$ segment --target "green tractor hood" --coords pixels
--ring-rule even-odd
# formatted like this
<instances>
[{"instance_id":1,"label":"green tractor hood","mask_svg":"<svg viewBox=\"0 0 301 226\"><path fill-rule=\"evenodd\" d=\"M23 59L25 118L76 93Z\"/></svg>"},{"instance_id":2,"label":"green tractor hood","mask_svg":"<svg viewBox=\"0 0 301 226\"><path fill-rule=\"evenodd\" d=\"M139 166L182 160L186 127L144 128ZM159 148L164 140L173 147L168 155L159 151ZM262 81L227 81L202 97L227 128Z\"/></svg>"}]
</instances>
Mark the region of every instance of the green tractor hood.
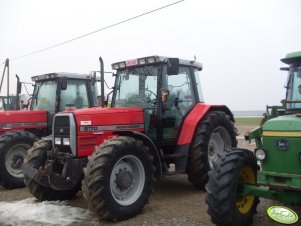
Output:
<instances>
[{"instance_id":1,"label":"green tractor hood","mask_svg":"<svg viewBox=\"0 0 301 226\"><path fill-rule=\"evenodd\" d=\"M293 115L289 115L281 116L271 119L265 122L262 129L264 134L263 133L264 137L266 135L270 136L273 134L277 136L281 135L282 136L294 136L294 137L299 134L300 138L301 136L301 115L297 114L298 115L294 114ZM272 134L268 134L271 133L273 133ZM287 135L284 134L287 133ZM299 133L294 133L297 132Z\"/></svg>"},{"instance_id":2,"label":"green tractor hood","mask_svg":"<svg viewBox=\"0 0 301 226\"><path fill-rule=\"evenodd\" d=\"M295 114L290 115L281 116L268 120L263 126L263 132L262 140L263 144L262 148L266 151L267 158L262 162L262 167L263 171L260 173L269 177L261 178L260 180L261 182L265 181L265 183L274 184L281 183L278 181L272 181L276 178L270 175L271 173L275 176L279 178L281 174L285 178L289 178L291 179L286 179L285 186L300 186L301 188L301 138L301 117ZM289 176L286 174L299 175L297 176ZM278 175L275 175L272 173L276 173Z\"/></svg>"}]
</instances>

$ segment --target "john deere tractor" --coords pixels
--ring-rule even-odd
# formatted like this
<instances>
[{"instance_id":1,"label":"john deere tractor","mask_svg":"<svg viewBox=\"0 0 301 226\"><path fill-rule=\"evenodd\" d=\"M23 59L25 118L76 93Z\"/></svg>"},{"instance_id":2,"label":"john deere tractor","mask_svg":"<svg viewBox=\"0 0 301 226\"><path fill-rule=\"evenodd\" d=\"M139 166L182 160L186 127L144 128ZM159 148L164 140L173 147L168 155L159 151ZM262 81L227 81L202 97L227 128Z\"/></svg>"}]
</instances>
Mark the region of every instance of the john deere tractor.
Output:
<instances>
[{"instance_id":1,"label":"john deere tractor","mask_svg":"<svg viewBox=\"0 0 301 226\"><path fill-rule=\"evenodd\" d=\"M96 106L97 98L97 80L94 76L85 74L63 73L51 73L32 77L32 80L35 82L33 96L32 95L30 110L14 110L0 111L0 184L7 188L18 188L24 186L24 176L21 169L21 166L29 148L40 138L51 134L53 117L56 112L64 110L66 105L72 104L77 108L86 108Z\"/></svg>"},{"instance_id":2,"label":"john deere tractor","mask_svg":"<svg viewBox=\"0 0 301 226\"><path fill-rule=\"evenodd\" d=\"M187 173L189 181L198 188L203 188L208 179L207 173L211 168L213 160L219 152L237 145L233 114L225 105L210 105L204 103L199 76L202 65L198 62L158 56L152 56L113 63L112 68L116 70L111 108L69 110L55 115L53 125L53 136L42 139L31 148L23 166L26 184L33 195L40 200L68 199L73 197L82 186L82 191L90 209L94 211L103 220L121 220L134 216L140 212L148 201L155 181L161 179L163 175L167 175L179 173ZM102 98L102 103L107 102Z\"/></svg>"},{"instance_id":3,"label":"john deere tractor","mask_svg":"<svg viewBox=\"0 0 301 226\"><path fill-rule=\"evenodd\" d=\"M246 226L252 223L253 216L256 212L256 208L259 202L259 197L262 197L283 202L289 204L301 204L301 88L301 52L289 53L282 61L289 66L281 69L288 71L288 78L286 88L286 98L283 102L285 106L285 110L284 115L272 118L266 121L262 126L251 131L245 138L250 141L255 139L256 143L256 148L254 152L242 149L234 149L230 152L225 152L219 155L213 163L213 167L210 173L209 181L206 187L208 194L206 201L208 205L208 212L211 217L213 223L220 226Z\"/></svg>"}]
</instances>

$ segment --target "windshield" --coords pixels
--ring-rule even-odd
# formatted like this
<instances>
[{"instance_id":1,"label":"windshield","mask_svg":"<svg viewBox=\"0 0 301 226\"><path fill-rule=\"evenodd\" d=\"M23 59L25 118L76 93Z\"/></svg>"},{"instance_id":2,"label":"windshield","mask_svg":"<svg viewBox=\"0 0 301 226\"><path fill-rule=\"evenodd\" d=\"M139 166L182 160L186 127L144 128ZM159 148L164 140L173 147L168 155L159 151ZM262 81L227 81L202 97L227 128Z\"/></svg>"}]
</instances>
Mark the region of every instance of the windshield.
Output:
<instances>
[{"instance_id":1,"label":"windshield","mask_svg":"<svg viewBox=\"0 0 301 226\"><path fill-rule=\"evenodd\" d=\"M70 104L74 104L77 109L88 108L89 104L87 86L86 80L78 79L68 79L68 85L66 90L61 90L61 96L59 112L64 110L66 105Z\"/></svg>"},{"instance_id":2,"label":"windshield","mask_svg":"<svg viewBox=\"0 0 301 226\"><path fill-rule=\"evenodd\" d=\"M33 96L32 107L33 110L46 110L52 113L56 112L55 111L55 104L56 94L57 84L55 80L50 80L52 81L37 82L36 85Z\"/></svg>"},{"instance_id":3,"label":"windshield","mask_svg":"<svg viewBox=\"0 0 301 226\"><path fill-rule=\"evenodd\" d=\"M287 104L286 108L289 109L301 109L301 67L296 67L298 68L291 68L290 72L289 73L289 79L287 89Z\"/></svg>"},{"instance_id":4,"label":"windshield","mask_svg":"<svg viewBox=\"0 0 301 226\"><path fill-rule=\"evenodd\" d=\"M133 107L150 108L154 107L156 102L157 96L157 82L158 76L160 72L160 66L144 66L146 67L132 68L126 69L118 71L117 76L115 87L116 87L116 94L115 107Z\"/></svg>"}]
</instances>

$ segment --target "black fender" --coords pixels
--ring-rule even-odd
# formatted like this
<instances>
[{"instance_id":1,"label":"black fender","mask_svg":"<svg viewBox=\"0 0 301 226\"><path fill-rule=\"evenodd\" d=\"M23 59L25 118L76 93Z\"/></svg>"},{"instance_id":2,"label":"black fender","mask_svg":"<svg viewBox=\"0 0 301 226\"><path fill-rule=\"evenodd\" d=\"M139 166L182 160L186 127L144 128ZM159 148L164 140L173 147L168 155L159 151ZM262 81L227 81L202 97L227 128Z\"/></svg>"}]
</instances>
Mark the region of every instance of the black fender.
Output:
<instances>
[{"instance_id":1,"label":"black fender","mask_svg":"<svg viewBox=\"0 0 301 226\"><path fill-rule=\"evenodd\" d=\"M134 131L114 131L113 134L116 134L122 136L129 136L142 141L148 148L149 146L150 153L153 157L154 163L156 168L155 172L155 176L157 180L161 180L162 176L163 178L162 169L161 160L160 156L159 151L154 143L149 137L144 134L140 132Z\"/></svg>"}]
</instances>

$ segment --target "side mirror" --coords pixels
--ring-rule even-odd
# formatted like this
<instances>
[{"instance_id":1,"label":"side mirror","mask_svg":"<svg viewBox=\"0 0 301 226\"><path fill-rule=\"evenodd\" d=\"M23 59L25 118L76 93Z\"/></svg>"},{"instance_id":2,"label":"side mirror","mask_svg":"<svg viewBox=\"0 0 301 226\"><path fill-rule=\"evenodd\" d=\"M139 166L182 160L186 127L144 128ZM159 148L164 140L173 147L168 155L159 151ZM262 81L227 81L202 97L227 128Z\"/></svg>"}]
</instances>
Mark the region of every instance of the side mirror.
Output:
<instances>
[{"instance_id":1,"label":"side mirror","mask_svg":"<svg viewBox=\"0 0 301 226\"><path fill-rule=\"evenodd\" d=\"M177 58L168 58L167 61L167 74L170 75L177 75L179 72L179 59Z\"/></svg>"},{"instance_id":2,"label":"side mirror","mask_svg":"<svg viewBox=\"0 0 301 226\"><path fill-rule=\"evenodd\" d=\"M66 90L67 88L67 78L65 77L61 77L61 82L60 80L61 84L61 90Z\"/></svg>"}]
</instances>

